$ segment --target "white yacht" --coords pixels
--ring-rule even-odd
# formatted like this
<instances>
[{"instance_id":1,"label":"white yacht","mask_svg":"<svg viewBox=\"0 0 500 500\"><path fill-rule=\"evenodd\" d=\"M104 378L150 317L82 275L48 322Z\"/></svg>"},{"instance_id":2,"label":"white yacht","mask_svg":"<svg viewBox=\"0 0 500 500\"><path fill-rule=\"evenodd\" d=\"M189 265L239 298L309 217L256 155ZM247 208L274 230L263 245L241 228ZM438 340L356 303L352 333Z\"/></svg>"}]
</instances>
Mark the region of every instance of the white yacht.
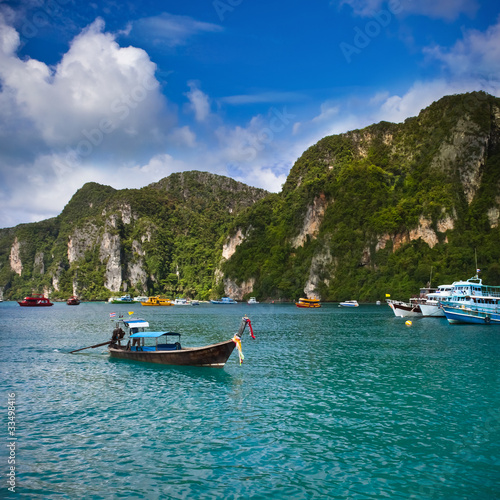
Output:
<instances>
[{"instance_id":1,"label":"white yacht","mask_svg":"<svg viewBox=\"0 0 500 500\"><path fill-rule=\"evenodd\" d=\"M425 296L425 301L420 304L420 308L423 316L428 317L444 317L445 315L440 305L442 300L447 297L451 295L455 285L439 285L437 291L429 293Z\"/></svg>"}]
</instances>

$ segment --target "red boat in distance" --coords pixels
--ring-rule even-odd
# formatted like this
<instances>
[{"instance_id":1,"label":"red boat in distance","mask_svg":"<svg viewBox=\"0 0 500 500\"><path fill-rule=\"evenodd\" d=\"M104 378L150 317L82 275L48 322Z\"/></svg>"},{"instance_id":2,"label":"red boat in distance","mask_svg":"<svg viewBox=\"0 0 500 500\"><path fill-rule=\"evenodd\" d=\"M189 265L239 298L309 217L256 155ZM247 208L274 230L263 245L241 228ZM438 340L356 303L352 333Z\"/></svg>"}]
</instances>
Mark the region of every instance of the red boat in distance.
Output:
<instances>
[{"instance_id":1,"label":"red boat in distance","mask_svg":"<svg viewBox=\"0 0 500 500\"><path fill-rule=\"evenodd\" d=\"M48 298L47 298L42 294L34 294L31 296L25 297L23 301L18 301L19 305L25 307L44 307L53 305Z\"/></svg>"},{"instance_id":2,"label":"red boat in distance","mask_svg":"<svg viewBox=\"0 0 500 500\"><path fill-rule=\"evenodd\" d=\"M66 301L67 305L79 305L80 303L80 301L77 296L72 296Z\"/></svg>"}]
</instances>

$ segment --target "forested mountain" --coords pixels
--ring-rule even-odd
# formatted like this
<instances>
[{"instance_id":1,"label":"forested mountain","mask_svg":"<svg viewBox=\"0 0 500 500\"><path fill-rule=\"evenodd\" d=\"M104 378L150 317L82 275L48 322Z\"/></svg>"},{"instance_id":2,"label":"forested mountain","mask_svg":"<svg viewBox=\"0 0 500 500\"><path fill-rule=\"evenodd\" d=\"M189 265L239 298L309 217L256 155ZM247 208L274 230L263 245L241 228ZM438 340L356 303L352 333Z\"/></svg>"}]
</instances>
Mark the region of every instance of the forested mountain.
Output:
<instances>
[{"instance_id":1,"label":"forested mountain","mask_svg":"<svg viewBox=\"0 0 500 500\"><path fill-rule=\"evenodd\" d=\"M247 186L226 177L195 171L174 174L156 183L140 189L117 190L94 183L85 184L72 198L59 216L39 223L22 224L12 229L0 230L0 285L3 289L4 298L18 298L34 291L49 293L52 298L64 298L75 293L84 299L104 299L121 293L182 295L204 298L223 292L222 283L216 270L220 264L223 242L231 223L236 215L269 193L263 190Z\"/></svg>"},{"instance_id":2,"label":"forested mountain","mask_svg":"<svg viewBox=\"0 0 500 500\"><path fill-rule=\"evenodd\" d=\"M236 295L238 290L265 298L297 298L305 293L326 300L375 300L384 298L386 293L406 300L429 281L432 269L434 286L470 277L476 273L475 252L485 283L500 285L500 100L482 92L444 97L401 124L382 122L366 128L324 138L304 152L292 169L281 193L264 198L249 211L239 215L231 230L232 238L240 244L222 267L228 288Z\"/></svg>"},{"instance_id":3,"label":"forested mountain","mask_svg":"<svg viewBox=\"0 0 500 500\"><path fill-rule=\"evenodd\" d=\"M281 193L271 194L220 176L198 172L175 174L142 189L120 190L91 183L79 190L57 218L0 230L0 283L6 299L44 291L57 299L76 293L85 299L103 299L114 293L182 295L204 299L225 293L239 299L252 295L265 299L292 300L304 295L330 300L356 299L370 301L384 298L386 293L405 300L429 281L432 268L432 284L437 285L472 276L476 270L475 253L485 283L500 284L500 99L481 92L444 97L402 124L383 122L342 134L326 137L303 153L292 168Z\"/></svg>"}]
</instances>

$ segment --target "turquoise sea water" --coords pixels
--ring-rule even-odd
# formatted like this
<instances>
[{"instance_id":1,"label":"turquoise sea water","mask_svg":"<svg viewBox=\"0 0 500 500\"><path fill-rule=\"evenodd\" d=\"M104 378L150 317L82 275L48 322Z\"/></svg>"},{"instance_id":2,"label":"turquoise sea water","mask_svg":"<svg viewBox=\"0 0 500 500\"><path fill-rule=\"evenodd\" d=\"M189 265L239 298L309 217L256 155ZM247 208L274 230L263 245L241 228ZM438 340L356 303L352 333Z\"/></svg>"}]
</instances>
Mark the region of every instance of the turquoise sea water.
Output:
<instances>
[{"instance_id":1,"label":"turquoise sea water","mask_svg":"<svg viewBox=\"0 0 500 500\"><path fill-rule=\"evenodd\" d=\"M2 384L1 472L0 496L27 498L263 499L272 498L304 499L325 498L352 499L499 499L500 495L500 327L449 325L445 319L427 318L415 320L410 328L385 305L362 305L354 310L327 304L316 310L299 309L290 304L272 304L153 308L87 303L74 307L58 304L50 308L21 308L15 302L0 303L0 339ZM105 347L70 355L68 351L108 340L113 326L108 313L130 311L150 321L152 329L170 329L183 332L182 343L187 346L205 345L231 338L245 313L251 318L257 340L245 333L242 344L245 359L240 367L236 349L223 369L160 366L108 359ZM7 410L9 393L15 393L15 494L7 490L9 443Z\"/></svg>"}]
</instances>

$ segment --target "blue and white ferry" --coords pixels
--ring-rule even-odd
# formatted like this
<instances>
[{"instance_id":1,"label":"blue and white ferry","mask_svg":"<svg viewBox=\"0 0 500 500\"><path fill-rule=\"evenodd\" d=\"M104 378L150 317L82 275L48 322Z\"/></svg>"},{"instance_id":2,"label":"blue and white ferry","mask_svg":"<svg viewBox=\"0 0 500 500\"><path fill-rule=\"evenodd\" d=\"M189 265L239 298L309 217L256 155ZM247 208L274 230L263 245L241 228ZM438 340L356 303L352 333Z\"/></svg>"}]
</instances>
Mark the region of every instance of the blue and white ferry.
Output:
<instances>
[{"instance_id":1,"label":"blue and white ferry","mask_svg":"<svg viewBox=\"0 0 500 500\"><path fill-rule=\"evenodd\" d=\"M481 279L477 275L465 281L454 282L452 291L449 297L441 298L441 307L449 323L495 324L500 325L500 286L493 286L483 285Z\"/></svg>"}]
</instances>

